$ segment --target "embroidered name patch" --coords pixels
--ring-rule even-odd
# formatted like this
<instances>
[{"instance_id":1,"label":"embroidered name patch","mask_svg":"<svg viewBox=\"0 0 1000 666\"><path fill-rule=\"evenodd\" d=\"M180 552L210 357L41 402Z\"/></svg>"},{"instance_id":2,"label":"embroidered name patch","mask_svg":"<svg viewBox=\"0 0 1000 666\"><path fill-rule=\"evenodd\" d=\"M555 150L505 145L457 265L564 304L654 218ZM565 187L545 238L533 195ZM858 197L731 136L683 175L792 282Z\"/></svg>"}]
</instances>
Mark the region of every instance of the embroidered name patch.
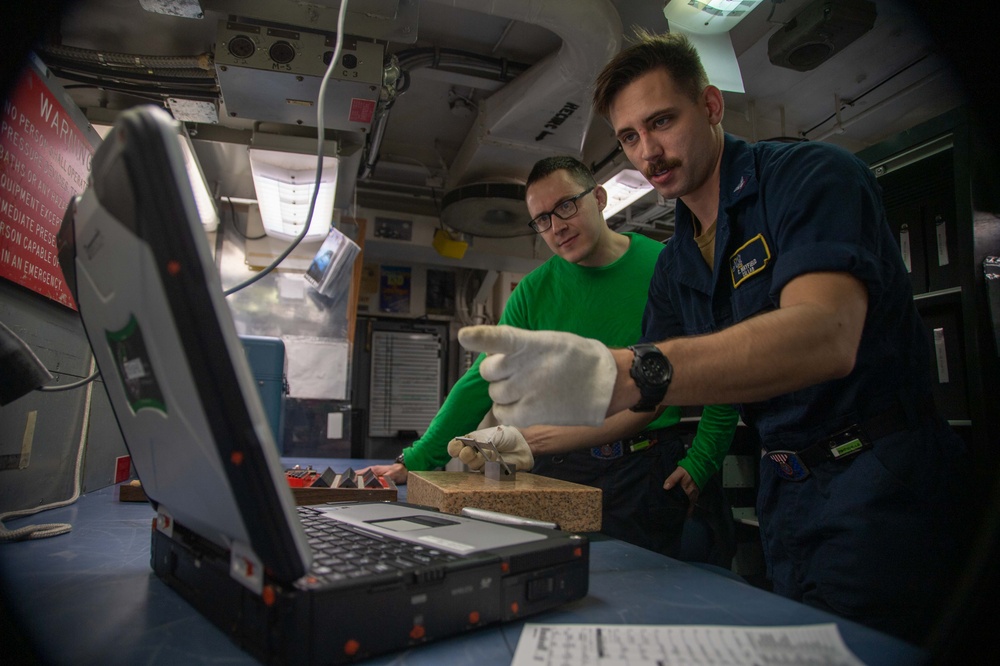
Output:
<instances>
[{"instance_id":1,"label":"embroidered name patch","mask_svg":"<svg viewBox=\"0 0 1000 666\"><path fill-rule=\"evenodd\" d=\"M770 251L762 234L758 234L738 249L730 258L730 266L733 288L737 287L743 282L766 267L771 257Z\"/></svg>"}]
</instances>

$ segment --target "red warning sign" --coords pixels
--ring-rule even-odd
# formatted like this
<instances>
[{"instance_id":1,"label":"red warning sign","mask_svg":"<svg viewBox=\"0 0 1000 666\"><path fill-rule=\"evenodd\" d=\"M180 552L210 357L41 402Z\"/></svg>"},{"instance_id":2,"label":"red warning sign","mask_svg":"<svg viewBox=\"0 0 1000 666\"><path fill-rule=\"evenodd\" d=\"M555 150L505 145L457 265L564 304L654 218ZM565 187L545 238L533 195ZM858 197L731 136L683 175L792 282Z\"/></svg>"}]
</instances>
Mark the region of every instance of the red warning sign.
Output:
<instances>
[{"instance_id":1,"label":"red warning sign","mask_svg":"<svg viewBox=\"0 0 1000 666\"><path fill-rule=\"evenodd\" d=\"M0 122L0 275L75 310L75 304L64 280L57 256L56 236L70 198L85 189L94 148L37 72L29 66L4 102Z\"/></svg>"},{"instance_id":2,"label":"red warning sign","mask_svg":"<svg viewBox=\"0 0 1000 666\"><path fill-rule=\"evenodd\" d=\"M356 122L369 124L372 122L376 105L374 100L358 98L353 98L351 102L349 118L349 122Z\"/></svg>"}]
</instances>

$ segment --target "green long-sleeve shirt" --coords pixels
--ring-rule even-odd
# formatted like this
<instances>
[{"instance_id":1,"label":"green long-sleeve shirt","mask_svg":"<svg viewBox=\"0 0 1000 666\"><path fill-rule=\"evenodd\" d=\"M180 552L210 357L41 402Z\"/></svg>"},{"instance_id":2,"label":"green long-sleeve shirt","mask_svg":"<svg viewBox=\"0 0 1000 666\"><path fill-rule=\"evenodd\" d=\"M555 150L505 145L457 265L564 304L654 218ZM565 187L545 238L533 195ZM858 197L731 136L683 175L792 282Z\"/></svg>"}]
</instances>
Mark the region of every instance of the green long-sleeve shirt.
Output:
<instances>
[{"instance_id":1,"label":"green long-sleeve shirt","mask_svg":"<svg viewBox=\"0 0 1000 666\"><path fill-rule=\"evenodd\" d=\"M569 332L598 340L611 347L626 347L641 338L641 319L646 304L648 284L663 245L642 235L626 234L631 239L626 253L612 264L601 267L580 266L555 256L523 278L511 294L499 323L530 330L549 330ZM403 451L406 467L414 472L444 466L450 458L446 448L449 440L475 430L492 406L487 383L479 374L479 366L485 355L481 355L456 383L423 436ZM730 406L706 406L703 412L693 444L680 464L700 487L719 469L731 442L738 418L736 411ZM646 428L653 429L675 425L680 419L680 408L670 407Z\"/></svg>"}]
</instances>

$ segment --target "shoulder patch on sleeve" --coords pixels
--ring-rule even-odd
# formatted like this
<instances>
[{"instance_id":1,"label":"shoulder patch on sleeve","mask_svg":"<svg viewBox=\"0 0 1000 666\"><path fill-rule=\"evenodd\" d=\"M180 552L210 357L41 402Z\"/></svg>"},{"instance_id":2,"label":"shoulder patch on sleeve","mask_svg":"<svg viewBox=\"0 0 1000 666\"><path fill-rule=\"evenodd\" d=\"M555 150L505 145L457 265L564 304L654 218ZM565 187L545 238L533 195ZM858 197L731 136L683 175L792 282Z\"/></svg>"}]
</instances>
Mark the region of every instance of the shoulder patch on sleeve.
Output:
<instances>
[{"instance_id":1,"label":"shoulder patch on sleeve","mask_svg":"<svg viewBox=\"0 0 1000 666\"><path fill-rule=\"evenodd\" d=\"M770 250L762 234L757 234L734 252L730 258L730 268L733 287L737 287L743 282L755 274L765 269L771 258Z\"/></svg>"}]
</instances>

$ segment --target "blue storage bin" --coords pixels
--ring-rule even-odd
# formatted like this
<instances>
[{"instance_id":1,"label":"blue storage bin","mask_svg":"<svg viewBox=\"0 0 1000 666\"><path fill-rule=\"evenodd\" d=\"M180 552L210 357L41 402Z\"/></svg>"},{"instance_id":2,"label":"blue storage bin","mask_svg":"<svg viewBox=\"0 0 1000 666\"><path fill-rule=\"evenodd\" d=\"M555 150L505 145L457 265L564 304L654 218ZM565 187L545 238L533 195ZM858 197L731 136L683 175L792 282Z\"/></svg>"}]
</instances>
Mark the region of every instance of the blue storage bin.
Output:
<instances>
[{"instance_id":1,"label":"blue storage bin","mask_svg":"<svg viewBox=\"0 0 1000 666\"><path fill-rule=\"evenodd\" d=\"M285 347L281 338L261 336L240 336L248 361L260 393L261 398L279 453L283 453L283 441L285 400L287 385L284 372L285 358Z\"/></svg>"}]
</instances>

